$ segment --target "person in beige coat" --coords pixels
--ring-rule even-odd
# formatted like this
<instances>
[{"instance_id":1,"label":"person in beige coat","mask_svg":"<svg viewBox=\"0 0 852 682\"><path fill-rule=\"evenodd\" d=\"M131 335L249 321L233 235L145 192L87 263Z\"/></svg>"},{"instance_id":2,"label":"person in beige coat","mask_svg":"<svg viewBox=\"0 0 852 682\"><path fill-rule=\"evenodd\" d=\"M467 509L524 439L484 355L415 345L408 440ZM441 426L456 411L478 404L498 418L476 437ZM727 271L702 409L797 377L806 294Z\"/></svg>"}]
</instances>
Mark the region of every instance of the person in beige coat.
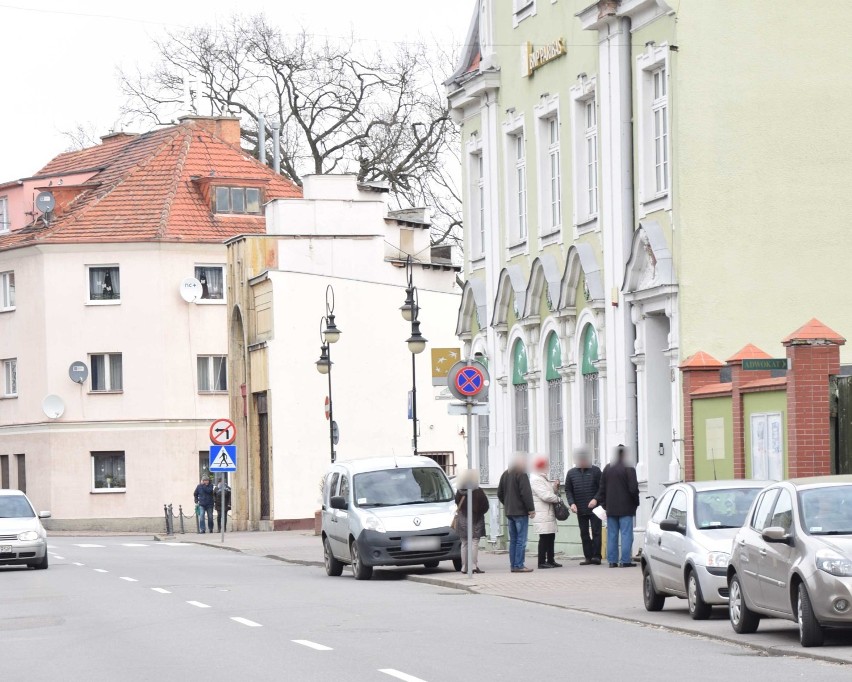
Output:
<instances>
[{"instance_id":1,"label":"person in beige coat","mask_svg":"<svg viewBox=\"0 0 852 682\"><path fill-rule=\"evenodd\" d=\"M530 477L530 481L535 509L534 528L539 536L538 545L538 567L541 569L561 567L559 563L555 562L555 538L557 530L557 521L554 511L554 504L559 501L558 490L559 481L551 481L546 477L549 470L549 461L547 457L539 456L534 459L534 470Z\"/></svg>"}]
</instances>

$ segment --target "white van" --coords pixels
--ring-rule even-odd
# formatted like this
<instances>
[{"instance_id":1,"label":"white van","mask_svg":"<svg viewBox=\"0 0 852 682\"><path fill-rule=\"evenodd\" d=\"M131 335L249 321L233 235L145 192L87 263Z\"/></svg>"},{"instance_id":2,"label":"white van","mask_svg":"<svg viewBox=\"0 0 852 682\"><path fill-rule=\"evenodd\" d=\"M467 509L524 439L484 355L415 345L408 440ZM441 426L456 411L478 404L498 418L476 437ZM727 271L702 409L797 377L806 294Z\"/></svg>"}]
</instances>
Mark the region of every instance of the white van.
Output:
<instances>
[{"instance_id":1,"label":"white van","mask_svg":"<svg viewBox=\"0 0 852 682\"><path fill-rule=\"evenodd\" d=\"M323 480L322 535L326 573L330 576L341 576L344 564L351 564L356 580L370 579L374 566L409 566L421 564L432 569L442 561L452 561L456 571L461 568L460 539L457 532L450 527L455 510L453 490L442 468L431 458L410 456L362 459L333 464Z\"/></svg>"}]
</instances>

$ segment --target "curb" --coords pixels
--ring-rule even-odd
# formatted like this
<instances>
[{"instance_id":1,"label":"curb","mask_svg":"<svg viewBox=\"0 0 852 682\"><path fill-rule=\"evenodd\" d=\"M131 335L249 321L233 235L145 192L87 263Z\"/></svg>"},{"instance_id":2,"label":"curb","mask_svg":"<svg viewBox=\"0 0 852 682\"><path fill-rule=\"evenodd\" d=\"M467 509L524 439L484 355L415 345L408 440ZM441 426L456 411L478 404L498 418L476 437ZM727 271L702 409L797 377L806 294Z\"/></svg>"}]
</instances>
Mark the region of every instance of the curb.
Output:
<instances>
[{"instance_id":1,"label":"curb","mask_svg":"<svg viewBox=\"0 0 852 682\"><path fill-rule=\"evenodd\" d=\"M472 594L482 594L475 583L467 584L460 584L454 581L428 576L412 575L408 574L403 578L408 581L431 585L439 587L448 588Z\"/></svg>"},{"instance_id":2,"label":"curb","mask_svg":"<svg viewBox=\"0 0 852 682\"><path fill-rule=\"evenodd\" d=\"M323 567L325 562L319 561L295 559L290 559L276 555L268 554L270 555L262 555L266 558L290 564L313 567Z\"/></svg>"}]
</instances>

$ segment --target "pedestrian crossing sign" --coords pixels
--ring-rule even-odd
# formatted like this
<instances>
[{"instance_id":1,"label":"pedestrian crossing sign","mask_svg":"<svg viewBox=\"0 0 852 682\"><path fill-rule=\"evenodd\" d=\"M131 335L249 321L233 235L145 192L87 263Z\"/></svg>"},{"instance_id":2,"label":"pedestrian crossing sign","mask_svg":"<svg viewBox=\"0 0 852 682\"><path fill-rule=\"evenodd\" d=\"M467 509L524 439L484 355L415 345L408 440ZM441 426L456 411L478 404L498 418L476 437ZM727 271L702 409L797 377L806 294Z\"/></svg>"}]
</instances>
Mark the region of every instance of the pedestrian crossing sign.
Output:
<instances>
[{"instance_id":1,"label":"pedestrian crossing sign","mask_svg":"<svg viewBox=\"0 0 852 682\"><path fill-rule=\"evenodd\" d=\"M235 472L237 455L235 445L212 445L209 454L210 461L209 468L209 472Z\"/></svg>"}]
</instances>

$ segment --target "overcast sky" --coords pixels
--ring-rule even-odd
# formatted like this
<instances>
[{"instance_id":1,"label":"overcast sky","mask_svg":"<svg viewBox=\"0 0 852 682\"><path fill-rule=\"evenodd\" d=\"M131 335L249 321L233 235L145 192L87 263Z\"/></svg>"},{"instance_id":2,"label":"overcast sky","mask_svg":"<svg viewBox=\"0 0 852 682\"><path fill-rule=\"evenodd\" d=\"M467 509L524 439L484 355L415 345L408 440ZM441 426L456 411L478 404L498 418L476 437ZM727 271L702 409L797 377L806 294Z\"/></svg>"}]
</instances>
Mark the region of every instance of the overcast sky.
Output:
<instances>
[{"instance_id":1,"label":"overcast sky","mask_svg":"<svg viewBox=\"0 0 852 682\"><path fill-rule=\"evenodd\" d=\"M0 0L0 57L5 66L0 111L0 181L26 177L70 145L63 133L83 124L106 134L118 121L122 101L117 74L118 67L146 66L156 58L150 40L166 31L229 18L236 7L242 15L262 12L272 21L293 32L303 25L311 33L334 36L354 33L357 38L372 42L364 46L391 46L393 42L411 40L421 36L436 39L450 47L464 39L473 8L473 0L431 0L422 4L403 0L238 0L147 0L137 3L120 3L111 0Z\"/></svg>"}]
</instances>

